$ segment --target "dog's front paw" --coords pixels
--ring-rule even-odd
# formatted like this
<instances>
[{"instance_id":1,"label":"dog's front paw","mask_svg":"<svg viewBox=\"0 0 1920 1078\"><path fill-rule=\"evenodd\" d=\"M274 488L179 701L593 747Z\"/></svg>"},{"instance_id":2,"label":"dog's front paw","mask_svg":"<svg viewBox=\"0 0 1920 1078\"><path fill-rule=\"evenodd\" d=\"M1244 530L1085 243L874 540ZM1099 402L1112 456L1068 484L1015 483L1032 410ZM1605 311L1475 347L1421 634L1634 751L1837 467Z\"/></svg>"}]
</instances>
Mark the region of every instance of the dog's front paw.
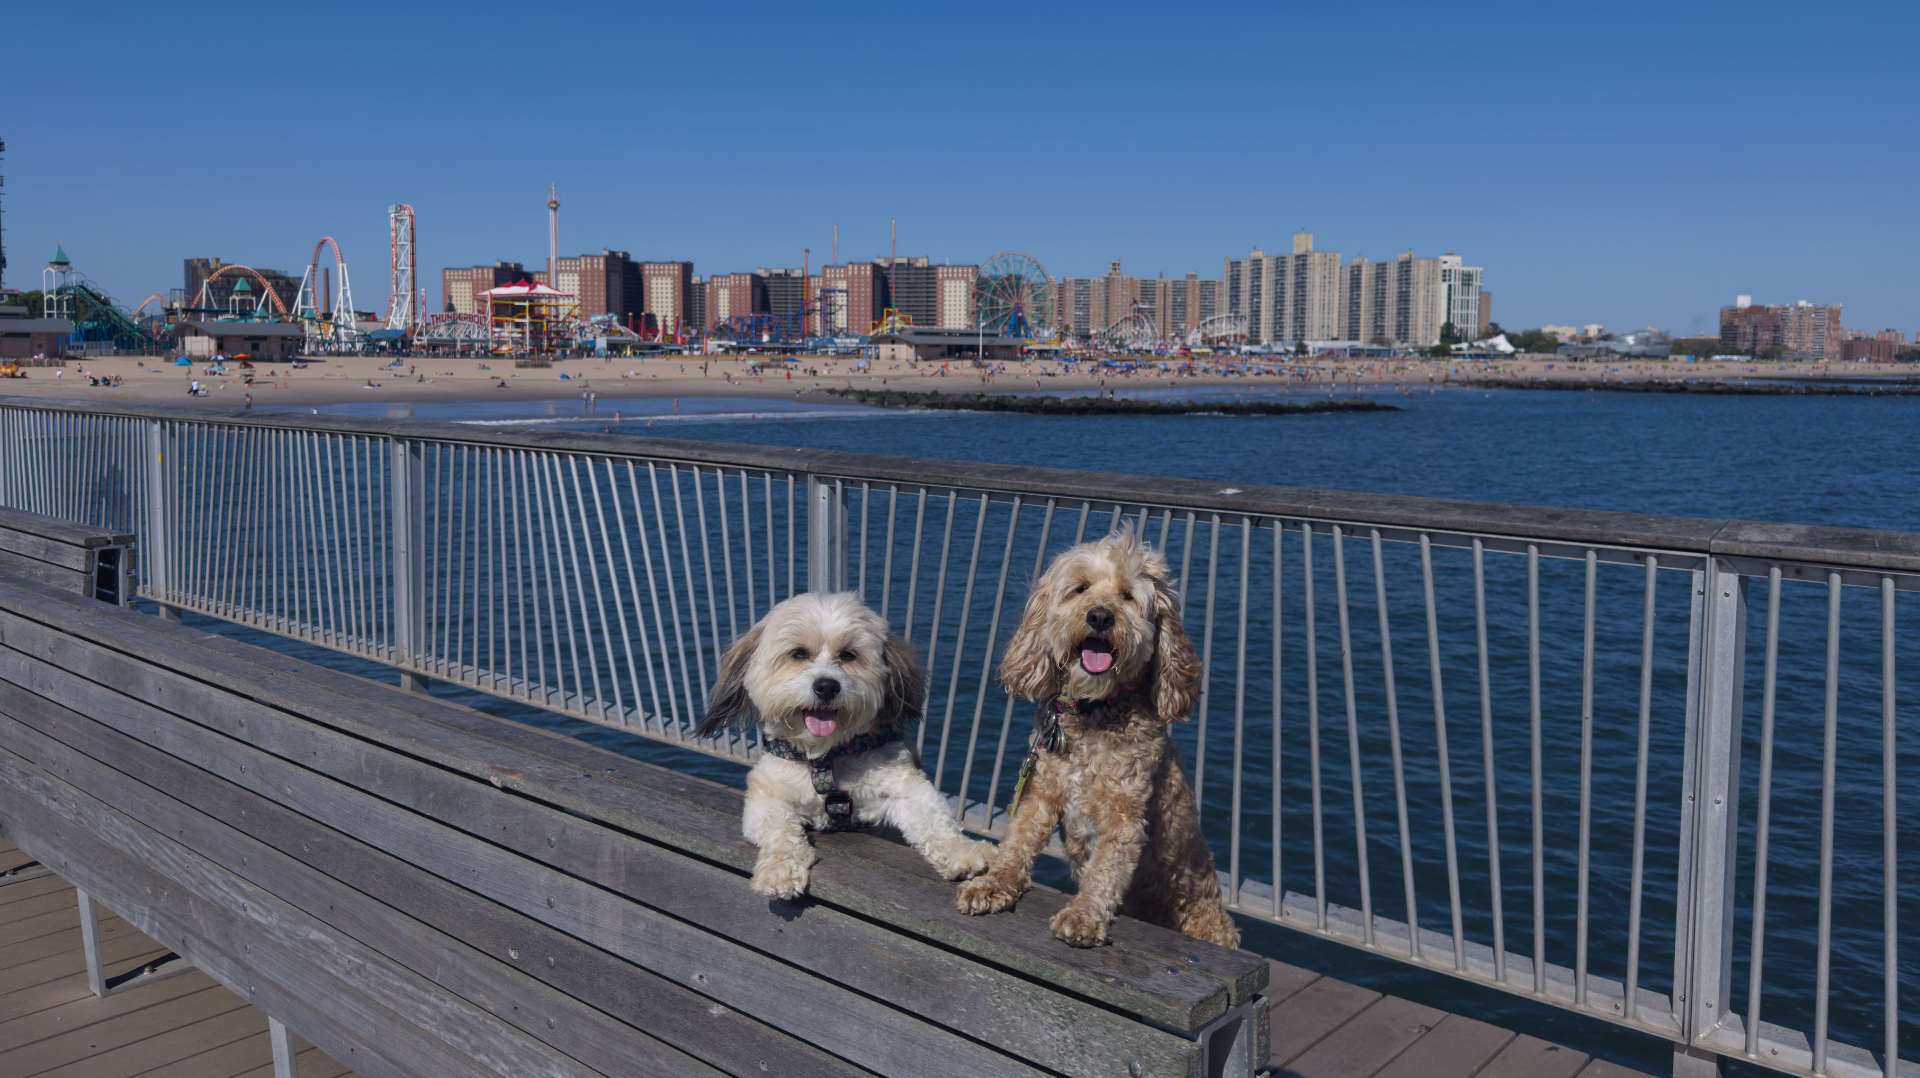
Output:
<instances>
[{"instance_id":1,"label":"dog's front paw","mask_svg":"<svg viewBox=\"0 0 1920 1078\"><path fill-rule=\"evenodd\" d=\"M1110 918L1104 918L1071 902L1054 916L1050 925L1053 934L1064 942L1077 947L1092 947L1106 943Z\"/></svg>"},{"instance_id":2,"label":"dog's front paw","mask_svg":"<svg viewBox=\"0 0 1920 1078\"><path fill-rule=\"evenodd\" d=\"M965 879L977 876L985 870L994 847L990 842L972 840L957 836L949 840L931 845L926 852L927 859L946 878L952 880Z\"/></svg>"},{"instance_id":3,"label":"dog's front paw","mask_svg":"<svg viewBox=\"0 0 1920 1078\"><path fill-rule=\"evenodd\" d=\"M1012 908L1019 897L1020 889L1012 887L992 876L983 876L966 881L957 888L956 899L957 908L962 912L974 915L1001 912Z\"/></svg>"},{"instance_id":4,"label":"dog's front paw","mask_svg":"<svg viewBox=\"0 0 1920 1078\"><path fill-rule=\"evenodd\" d=\"M750 885L754 892L771 898L789 900L797 898L806 892L812 858L778 854L770 855L763 854L757 861Z\"/></svg>"}]
</instances>

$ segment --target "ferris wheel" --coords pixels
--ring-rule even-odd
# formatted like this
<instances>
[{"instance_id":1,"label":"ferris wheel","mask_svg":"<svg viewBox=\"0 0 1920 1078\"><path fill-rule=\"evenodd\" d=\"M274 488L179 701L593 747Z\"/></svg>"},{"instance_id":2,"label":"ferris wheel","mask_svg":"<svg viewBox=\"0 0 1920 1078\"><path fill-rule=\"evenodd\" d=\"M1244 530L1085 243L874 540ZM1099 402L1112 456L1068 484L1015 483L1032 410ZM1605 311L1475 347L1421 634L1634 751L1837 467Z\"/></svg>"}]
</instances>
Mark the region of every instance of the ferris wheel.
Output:
<instances>
[{"instance_id":1,"label":"ferris wheel","mask_svg":"<svg viewBox=\"0 0 1920 1078\"><path fill-rule=\"evenodd\" d=\"M987 330L1011 337L1034 339L1050 335L1056 325L1053 283L1039 262L1026 254L1010 251L995 255L981 266L974 292L974 311L976 322Z\"/></svg>"}]
</instances>

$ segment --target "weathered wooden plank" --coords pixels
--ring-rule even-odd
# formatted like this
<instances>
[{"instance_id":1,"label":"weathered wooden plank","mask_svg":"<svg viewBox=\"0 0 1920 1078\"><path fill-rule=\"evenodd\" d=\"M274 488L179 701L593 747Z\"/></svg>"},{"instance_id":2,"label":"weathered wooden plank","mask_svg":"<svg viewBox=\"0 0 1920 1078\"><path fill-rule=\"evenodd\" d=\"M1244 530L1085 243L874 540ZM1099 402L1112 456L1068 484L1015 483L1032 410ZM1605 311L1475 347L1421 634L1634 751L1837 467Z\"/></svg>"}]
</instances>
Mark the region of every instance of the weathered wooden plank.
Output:
<instances>
[{"instance_id":1,"label":"weathered wooden plank","mask_svg":"<svg viewBox=\"0 0 1920 1078\"><path fill-rule=\"evenodd\" d=\"M46 902L49 895L58 894L65 890L71 890L71 885L49 873L0 882L0 918L12 916L13 912L9 907L17 904Z\"/></svg>"},{"instance_id":2,"label":"weathered wooden plank","mask_svg":"<svg viewBox=\"0 0 1920 1078\"><path fill-rule=\"evenodd\" d=\"M78 953L47 962L56 966L56 972L39 982L10 992L0 993L0 1023L76 999L91 998L91 991ZM165 956L169 952L144 935L133 934L103 945L103 971L109 979L140 968Z\"/></svg>"},{"instance_id":3,"label":"weathered wooden plank","mask_svg":"<svg viewBox=\"0 0 1920 1078\"><path fill-rule=\"evenodd\" d=\"M36 863L35 859L29 854L15 847L10 846L4 850L0 850L0 877L13 872L27 865Z\"/></svg>"},{"instance_id":4,"label":"weathered wooden plank","mask_svg":"<svg viewBox=\"0 0 1920 1078\"><path fill-rule=\"evenodd\" d=\"M325 724L612 823L738 868L750 867L754 851L737 837L737 793L436 701L394 693L328 672L301 668L278 655L245 648L246 662L235 662L233 641L211 637L221 650L191 644L201 638L175 630L171 642L155 638L153 618L104 618L78 606L60 611L62 628L112 640L115 648L176 665L183 673L159 670L110 651L75 647L74 641L15 610L0 616L0 636L54 662L164 706L179 697L177 710L241 737L244 715L202 716L206 683L199 678L290 707ZM1082 950L1057 945L1045 923L1064 898L1039 887L1014 913L988 918L869 901L864 887L846 887L822 872L812 893L820 898L1120 1009L1130 1009L1168 1028L1195 1028L1223 1011L1229 999L1250 997L1265 982L1266 964L1251 956L1205 945L1155 927L1124 920L1115 926L1116 947ZM853 857L900 865L854 835ZM321 759L315 750L275 744L273 752L301 761ZM705 798L703 813L690 813L678 794ZM930 878L924 864L914 864L916 878ZM731 810L719 810L715 798L731 799ZM10 594L0 585L0 606Z\"/></svg>"},{"instance_id":5,"label":"weathered wooden plank","mask_svg":"<svg viewBox=\"0 0 1920 1078\"><path fill-rule=\"evenodd\" d=\"M0 544L10 549L21 549L13 544L33 539L64 546L90 547L133 544L133 534L116 532L59 518L12 508L0 508Z\"/></svg>"},{"instance_id":6,"label":"weathered wooden plank","mask_svg":"<svg viewBox=\"0 0 1920 1078\"><path fill-rule=\"evenodd\" d=\"M62 591L91 595L92 574L71 569L0 549L0 573L12 578L29 581Z\"/></svg>"},{"instance_id":7,"label":"weathered wooden plank","mask_svg":"<svg viewBox=\"0 0 1920 1078\"><path fill-rule=\"evenodd\" d=\"M265 1016L229 995L232 1009L186 1024L166 1028L136 1042L75 1058L41 1073L40 1078L130 1078L155 1066L191 1057L209 1046L225 1044L247 1035L265 1024Z\"/></svg>"},{"instance_id":8,"label":"weathered wooden plank","mask_svg":"<svg viewBox=\"0 0 1920 1078\"><path fill-rule=\"evenodd\" d=\"M187 722L154 712L146 735L157 745L202 764L225 778L301 805L305 813L513 908L534 912L567 934L594 941L609 951L863 1065L886 1071L903 1065L926 1074L1028 1073L1030 1068L919 1019L637 905L622 896L557 873L536 874L525 871L526 862L444 826L406 813L385 812L377 799L343 785L314 779L240 744L221 746L238 755L231 761L208 755L192 735ZM476 808L489 791L475 787L466 793L470 815ZM22 657L7 648L0 667ZM623 878L638 884L640 876L626 873Z\"/></svg>"},{"instance_id":9,"label":"weathered wooden plank","mask_svg":"<svg viewBox=\"0 0 1920 1078\"><path fill-rule=\"evenodd\" d=\"M78 964L75 968L85 964L82 952L82 937L76 913L72 927L13 944L6 949L8 966L0 975L0 993L7 993L66 973L69 958ZM139 935L133 926L121 920L107 918L101 925L99 939L103 945Z\"/></svg>"},{"instance_id":10,"label":"weathered wooden plank","mask_svg":"<svg viewBox=\"0 0 1920 1078\"><path fill-rule=\"evenodd\" d=\"M1319 979L1321 975L1313 971L1271 959L1267 963L1269 970L1268 984L1264 993L1270 1007L1278 1004Z\"/></svg>"},{"instance_id":11,"label":"weathered wooden plank","mask_svg":"<svg viewBox=\"0 0 1920 1078\"><path fill-rule=\"evenodd\" d=\"M430 989L424 981L121 814L84 795L12 753L0 749L0 805L27 846L61 849L64 872L163 945L176 949L223 983L289 1022L332 1051L329 1041L355 1050L373 1078L419 1072L457 1073L484 1069L505 1074L573 1075L586 1072L550 1051L511 1034L493 1018ZM323 1012L312 1001L327 1000ZM244 946L244 962L234 953Z\"/></svg>"},{"instance_id":12,"label":"weathered wooden plank","mask_svg":"<svg viewBox=\"0 0 1920 1078\"><path fill-rule=\"evenodd\" d=\"M1279 1073L1304 1078L1368 1078L1437 1025L1445 1015L1437 1009L1385 995L1288 1063Z\"/></svg>"},{"instance_id":13,"label":"weathered wooden plank","mask_svg":"<svg viewBox=\"0 0 1920 1078\"><path fill-rule=\"evenodd\" d=\"M1381 997L1379 993L1324 976L1270 1009L1269 1067L1284 1074L1283 1068Z\"/></svg>"},{"instance_id":14,"label":"weathered wooden plank","mask_svg":"<svg viewBox=\"0 0 1920 1078\"><path fill-rule=\"evenodd\" d=\"M139 1078L227 1078L264 1065L271 1067L272 1057L266 1030L263 1028L242 1038L220 1046L206 1049L195 1055L143 1073ZM298 1071L296 1078L308 1078L307 1072ZM262 1028L266 1024L263 1015Z\"/></svg>"},{"instance_id":15,"label":"weathered wooden plank","mask_svg":"<svg viewBox=\"0 0 1920 1078\"><path fill-rule=\"evenodd\" d=\"M206 825L222 819L257 839L252 880L277 850L286 850L358 890L307 880L297 890L327 893L324 918L408 964L438 961L452 940L422 941L426 929L393 931L378 922L385 909L345 922L360 891L494 949L494 954L576 952L572 939L524 918L508 917L467 891L442 883L407 863L379 850L328 831L307 817L328 818L327 806L339 803L339 818L352 824L377 825L378 802L255 750L235 746L235 772L305 810L299 815L10 683L0 683L0 710L17 716L0 722L29 758L39 757L101 800L186 840L195 850L238 872L250 848ZM741 875L610 833L615 850L601 852L591 870L615 890L881 1000L1048 1067L1183 1074L1198 1065L1198 1044L1155 1030L824 906L773 909L748 890ZM470 840L475 866L485 875L525 877L531 894L543 869L523 861L513 865ZM710 1045L718 1038L708 1002L698 1001L669 1042ZM172 715L154 714L143 725L148 737L172 747L169 732L225 740ZM175 825L177 813L123 781L129 775L201 809L204 816ZM582 976L554 982L565 991L591 994L609 979L645 974L587 967ZM469 820L486 819L485 804L511 796L466 780ZM548 824L573 831L593 825L553 812ZM113 772L95 775L90 757L115 761ZM388 770L403 782L414 763L396 760ZM551 980L561 964L534 964L533 974ZM462 837L429 838L428 849L459 843ZM513 1007L540 1026L532 1002ZM298 905L295 887L268 888ZM635 1023L658 1033L658 1006L652 1020ZM338 752L376 751L356 743ZM569 954L568 971L581 965L578 954ZM797 1047L787 1043L779 1053L792 1057Z\"/></svg>"},{"instance_id":16,"label":"weathered wooden plank","mask_svg":"<svg viewBox=\"0 0 1920 1078\"><path fill-rule=\"evenodd\" d=\"M328 1056L318 1048L308 1048L297 1053L295 1057L295 1068L298 1078L340 1078L351 1075L350 1068ZM241 1072L234 1078L277 1078L270 1064ZM186 1074L176 1078L201 1078L197 1075ZM296 1037L296 1046L300 1043Z\"/></svg>"},{"instance_id":17,"label":"weathered wooden plank","mask_svg":"<svg viewBox=\"0 0 1920 1078\"><path fill-rule=\"evenodd\" d=\"M1586 1054L1527 1035L1520 1035L1508 1043L1479 1073L1475 1078L1571 1078L1587 1064L1589 1058Z\"/></svg>"},{"instance_id":18,"label":"weathered wooden plank","mask_svg":"<svg viewBox=\"0 0 1920 1078\"><path fill-rule=\"evenodd\" d=\"M1577 1078L1647 1078L1645 1073L1611 1061L1596 1058L1590 1060L1586 1066L1577 1073Z\"/></svg>"},{"instance_id":19,"label":"weathered wooden plank","mask_svg":"<svg viewBox=\"0 0 1920 1078\"><path fill-rule=\"evenodd\" d=\"M47 914L76 909L77 897L70 885L66 885L54 875L43 878L53 880L54 886L45 889L40 893L0 907L0 941L22 937L12 931L15 925L28 920L37 919Z\"/></svg>"},{"instance_id":20,"label":"weathered wooden plank","mask_svg":"<svg viewBox=\"0 0 1920 1078\"><path fill-rule=\"evenodd\" d=\"M197 852L512 1023L608 1074L637 1068L691 1075L708 1071L705 1065L647 1035L670 1025L684 1047L717 1063L748 1069L768 1057L781 1058L783 1070L798 1074L845 1074L848 1068L741 1015L715 1015L712 1001L610 957L530 919L509 913L401 861L44 700L29 723L0 715L0 742L57 770L82 790L178 839ZM18 686L0 683L0 711L21 712ZM636 1012L638 1029L602 1014ZM395 894L405 896L400 913L377 900ZM433 930L404 911L418 912L454 936ZM99 753L122 765L110 770L86 754ZM280 851L296 852L319 871ZM207 811L187 810L188 800Z\"/></svg>"},{"instance_id":21,"label":"weathered wooden plank","mask_svg":"<svg viewBox=\"0 0 1920 1078\"><path fill-rule=\"evenodd\" d=\"M156 1001L144 1008L120 1015L111 1023L96 1023L62 1032L17 1047L7 1052L6 1065L16 1074L32 1075L151 1038L189 1024L238 1010L252 1011L251 1007L222 986L212 985L193 993Z\"/></svg>"},{"instance_id":22,"label":"weathered wooden plank","mask_svg":"<svg viewBox=\"0 0 1920 1078\"><path fill-rule=\"evenodd\" d=\"M1382 1068L1376 1078L1472 1078L1514 1038L1514 1032L1456 1014L1447 1014L1434 1028Z\"/></svg>"},{"instance_id":23,"label":"weathered wooden plank","mask_svg":"<svg viewBox=\"0 0 1920 1078\"><path fill-rule=\"evenodd\" d=\"M90 547L0 526L0 552L22 559L79 573L90 572L96 555Z\"/></svg>"},{"instance_id":24,"label":"weathered wooden plank","mask_svg":"<svg viewBox=\"0 0 1920 1078\"><path fill-rule=\"evenodd\" d=\"M137 990L111 993L104 998L87 995L37 1012L0 1023L0 1053L8 1053L15 1049L64 1032L77 1031L177 998L213 988L225 989L199 970L161 979Z\"/></svg>"}]
</instances>

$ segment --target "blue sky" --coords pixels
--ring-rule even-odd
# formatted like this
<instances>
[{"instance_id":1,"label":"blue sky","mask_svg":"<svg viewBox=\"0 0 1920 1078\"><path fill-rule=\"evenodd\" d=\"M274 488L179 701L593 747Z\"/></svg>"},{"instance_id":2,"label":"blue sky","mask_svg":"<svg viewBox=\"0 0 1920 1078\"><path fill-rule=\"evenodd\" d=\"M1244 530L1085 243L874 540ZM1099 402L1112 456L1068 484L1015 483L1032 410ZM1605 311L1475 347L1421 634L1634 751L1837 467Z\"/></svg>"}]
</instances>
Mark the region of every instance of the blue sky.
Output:
<instances>
[{"instance_id":1,"label":"blue sky","mask_svg":"<svg viewBox=\"0 0 1920 1078\"><path fill-rule=\"evenodd\" d=\"M417 207L422 276L437 307L440 267L508 259L544 262L546 185L560 184L562 253L625 248L637 258L691 258L700 274L825 260L837 222L843 259L885 254L889 218L899 219L901 253L969 263L1008 248L1030 252L1056 275L1097 275L1115 258L1136 275L1220 274L1222 256L1287 249L1297 227L1349 258L1457 252L1485 268L1497 320L1512 328L1586 322L1712 332L1719 306L1744 291L1762 302L1844 302L1849 327L1920 329L1920 84L1914 4L1689 6L1685 4L984 5L940 15L909 5L725 5L348 3L17 6L0 27L0 107L9 287L32 287L54 242L125 304L181 283L181 258L202 254L299 273L322 234L340 241L363 309L385 306L388 203Z\"/></svg>"}]
</instances>

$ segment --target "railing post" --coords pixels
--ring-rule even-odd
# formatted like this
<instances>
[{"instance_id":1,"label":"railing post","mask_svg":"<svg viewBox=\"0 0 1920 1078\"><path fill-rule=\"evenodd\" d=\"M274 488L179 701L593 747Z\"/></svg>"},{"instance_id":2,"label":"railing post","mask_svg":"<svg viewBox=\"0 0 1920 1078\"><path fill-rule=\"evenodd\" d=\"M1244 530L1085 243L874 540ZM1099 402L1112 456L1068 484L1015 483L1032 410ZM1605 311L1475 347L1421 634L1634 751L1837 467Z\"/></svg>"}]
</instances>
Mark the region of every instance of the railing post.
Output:
<instances>
[{"instance_id":1,"label":"railing post","mask_svg":"<svg viewBox=\"0 0 1920 1078\"><path fill-rule=\"evenodd\" d=\"M1678 1078L1704 1078L1718 1074L1718 1055L1701 1044L1729 1011L1733 964L1742 723L1747 610L1747 580L1718 559L1709 557L1707 566L1695 576L1681 814L1675 969L1676 1005L1684 1042L1675 1050L1674 1073Z\"/></svg>"},{"instance_id":2,"label":"railing post","mask_svg":"<svg viewBox=\"0 0 1920 1078\"><path fill-rule=\"evenodd\" d=\"M295 1078L297 1066L288 1029L281 1021L269 1016L269 1036L274 1078Z\"/></svg>"},{"instance_id":3,"label":"railing post","mask_svg":"<svg viewBox=\"0 0 1920 1078\"><path fill-rule=\"evenodd\" d=\"M402 667L399 684L410 692L426 692L426 678L405 667L419 667L424 658L425 630L425 522L422 507L425 491L424 447L418 440L396 437L390 439L391 538L393 562L392 644L393 662Z\"/></svg>"},{"instance_id":4,"label":"railing post","mask_svg":"<svg viewBox=\"0 0 1920 1078\"><path fill-rule=\"evenodd\" d=\"M173 433L167 421L151 418L146 424L147 449L145 465L146 495L147 499L145 528L139 532L138 560L135 567L144 581L143 591L160 601L160 616L169 620L178 620L178 609L165 601L172 596L174 589L172 555L169 545L174 509L171 503L174 492L170 490L167 479L170 473L167 458L174 446Z\"/></svg>"},{"instance_id":5,"label":"railing post","mask_svg":"<svg viewBox=\"0 0 1920 1078\"><path fill-rule=\"evenodd\" d=\"M848 552L847 548L845 491L840 481L809 474L807 510L808 545L808 566L807 589L816 592L838 592L846 589Z\"/></svg>"},{"instance_id":6,"label":"railing post","mask_svg":"<svg viewBox=\"0 0 1920 1078\"><path fill-rule=\"evenodd\" d=\"M98 937L97 908L86 890L76 889L77 904L81 930L85 968L89 987L96 997L103 997L106 993L103 965Z\"/></svg>"}]
</instances>

